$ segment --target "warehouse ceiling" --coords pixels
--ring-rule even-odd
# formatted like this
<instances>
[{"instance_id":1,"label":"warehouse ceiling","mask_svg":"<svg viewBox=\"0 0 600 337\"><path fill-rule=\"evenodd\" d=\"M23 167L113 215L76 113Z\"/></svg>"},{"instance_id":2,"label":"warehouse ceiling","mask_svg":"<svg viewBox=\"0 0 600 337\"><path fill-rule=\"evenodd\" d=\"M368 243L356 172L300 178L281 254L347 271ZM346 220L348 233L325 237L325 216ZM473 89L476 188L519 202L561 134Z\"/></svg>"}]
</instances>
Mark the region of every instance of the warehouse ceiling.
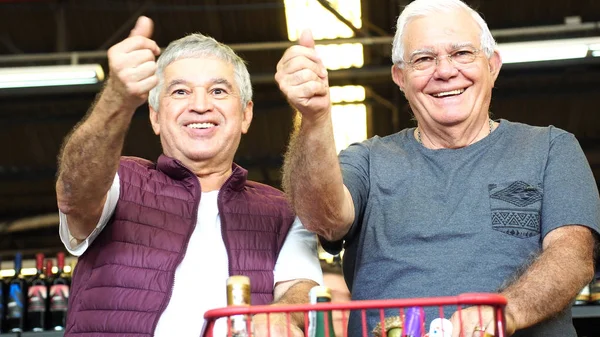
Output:
<instances>
[{"instance_id":1,"label":"warehouse ceiling","mask_svg":"<svg viewBox=\"0 0 600 337\"><path fill-rule=\"evenodd\" d=\"M288 45L283 0L159 0L149 1L117 0L0 1L0 67L31 66L78 63L101 63L106 71L106 49L126 36L139 15L150 16L155 22L154 38L162 48L170 41L192 32L201 32L233 46L247 60L254 84L255 117L249 133L243 138L236 161L250 170L250 178L278 187L280 182L280 167L291 127L292 112L273 81L275 65ZM54 187L57 155L64 137L85 114L101 86L86 86L38 89L0 90L0 140L3 144L0 156L0 255L10 256L18 249L29 255L37 251L54 252L60 249L57 231L57 211ZM492 103L493 116L536 125L554 125L574 133L581 142L596 176L600 179L600 113L597 107L600 95L600 61L596 59L567 62L549 62L539 65L505 65L496 86ZM406 0L362 0L362 27L355 35L365 46L365 64L363 68L330 72L331 85L364 85L367 89L366 101L370 107L370 135L386 135L413 125L407 103L390 78L390 44L395 21ZM500 44L506 42L575 37L600 36L600 1L592 0L480 0L467 2L482 13ZM123 153L153 159L160 154L159 142L149 127L146 106L136 112Z\"/></svg>"}]
</instances>

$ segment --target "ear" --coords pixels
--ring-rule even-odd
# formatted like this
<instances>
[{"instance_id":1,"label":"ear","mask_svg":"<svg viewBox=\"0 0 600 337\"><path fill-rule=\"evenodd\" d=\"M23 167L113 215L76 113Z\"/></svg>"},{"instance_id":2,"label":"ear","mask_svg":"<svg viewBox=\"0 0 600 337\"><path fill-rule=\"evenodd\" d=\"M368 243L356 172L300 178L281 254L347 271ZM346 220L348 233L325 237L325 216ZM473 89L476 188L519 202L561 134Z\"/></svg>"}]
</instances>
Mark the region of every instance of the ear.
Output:
<instances>
[{"instance_id":1,"label":"ear","mask_svg":"<svg viewBox=\"0 0 600 337\"><path fill-rule=\"evenodd\" d=\"M149 116L151 124L153 130L156 135L160 135L160 126L158 112L154 110L150 105L149 107Z\"/></svg>"},{"instance_id":2,"label":"ear","mask_svg":"<svg viewBox=\"0 0 600 337\"><path fill-rule=\"evenodd\" d=\"M243 110L242 129L242 134L246 134L247 133L251 123L253 116L253 102L249 101L246 106Z\"/></svg>"},{"instance_id":3,"label":"ear","mask_svg":"<svg viewBox=\"0 0 600 337\"><path fill-rule=\"evenodd\" d=\"M405 82L405 78L404 69L399 68L399 66L395 64L391 66L391 71L393 80L398 86L402 92L404 92L406 87Z\"/></svg>"},{"instance_id":4,"label":"ear","mask_svg":"<svg viewBox=\"0 0 600 337\"><path fill-rule=\"evenodd\" d=\"M489 69L491 73L493 81L495 82L499 74L500 70L502 66L502 60L500 55L498 51L496 49L493 54L489 60L488 61Z\"/></svg>"}]
</instances>

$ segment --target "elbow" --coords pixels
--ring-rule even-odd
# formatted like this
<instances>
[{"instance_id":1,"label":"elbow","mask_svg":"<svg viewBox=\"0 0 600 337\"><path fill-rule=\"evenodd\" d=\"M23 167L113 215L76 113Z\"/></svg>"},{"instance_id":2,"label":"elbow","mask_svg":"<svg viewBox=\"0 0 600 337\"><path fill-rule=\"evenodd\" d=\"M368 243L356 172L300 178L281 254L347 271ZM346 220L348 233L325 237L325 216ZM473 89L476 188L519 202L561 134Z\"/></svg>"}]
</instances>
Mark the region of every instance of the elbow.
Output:
<instances>
[{"instance_id":1,"label":"elbow","mask_svg":"<svg viewBox=\"0 0 600 337\"><path fill-rule=\"evenodd\" d=\"M74 208L72 195L69 191L68 186L59 178L56 183L55 190L56 188L57 205L59 210L64 214L70 214L73 212Z\"/></svg>"},{"instance_id":2,"label":"elbow","mask_svg":"<svg viewBox=\"0 0 600 337\"><path fill-rule=\"evenodd\" d=\"M302 222L304 226L307 230L316 234L328 241L333 242L341 240L346 234L348 230L347 227L344 231L344 226L341 226L339 223L327 221L322 221L308 220ZM299 218L302 220L302 217Z\"/></svg>"}]
</instances>

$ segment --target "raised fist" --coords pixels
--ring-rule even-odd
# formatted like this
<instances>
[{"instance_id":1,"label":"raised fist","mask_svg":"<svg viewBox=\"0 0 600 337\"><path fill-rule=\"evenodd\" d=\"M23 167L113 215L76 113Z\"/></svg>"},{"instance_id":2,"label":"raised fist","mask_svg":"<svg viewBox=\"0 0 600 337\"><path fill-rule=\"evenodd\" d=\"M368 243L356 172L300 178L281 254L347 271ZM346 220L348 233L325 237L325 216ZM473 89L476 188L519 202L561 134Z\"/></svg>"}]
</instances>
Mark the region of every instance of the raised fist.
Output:
<instances>
[{"instance_id":1,"label":"raised fist","mask_svg":"<svg viewBox=\"0 0 600 337\"><path fill-rule=\"evenodd\" d=\"M110 88L113 95L118 95L113 99L119 99L121 104L129 108L134 110L147 101L149 91L157 85L158 79L156 72L157 67L156 62L156 58L160 53L160 49L156 43L151 38L153 30L153 22L149 17L141 16L138 19L128 38L113 46L108 51L109 75L107 86Z\"/></svg>"},{"instance_id":2,"label":"raised fist","mask_svg":"<svg viewBox=\"0 0 600 337\"><path fill-rule=\"evenodd\" d=\"M315 50L315 45L312 34L309 30L305 30L300 37L299 44L288 48L277 65L277 71L275 78L279 85L280 89L287 98L290 104L301 113L304 119L315 120L328 113L331 105L329 94L329 89L327 71L321 60L318 56Z\"/></svg>"}]
</instances>

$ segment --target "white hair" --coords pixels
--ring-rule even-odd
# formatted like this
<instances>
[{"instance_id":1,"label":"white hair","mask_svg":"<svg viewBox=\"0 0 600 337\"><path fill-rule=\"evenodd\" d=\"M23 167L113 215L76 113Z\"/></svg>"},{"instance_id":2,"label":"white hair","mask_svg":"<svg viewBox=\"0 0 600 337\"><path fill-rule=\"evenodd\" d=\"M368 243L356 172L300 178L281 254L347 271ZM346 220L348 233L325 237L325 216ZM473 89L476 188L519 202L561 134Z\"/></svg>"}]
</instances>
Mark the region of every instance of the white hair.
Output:
<instances>
[{"instance_id":1,"label":"white hair","mask_svg":"<svg viewBox=\"0 0 600 337\"><path fill-rule=\"evenodd\" d=\"M466 4L460 0L416 0L405 7L397 21L396 31L393 42L392 49L392 62L402 69L404 61L403 58L404 53L403 34L406 27L413 19L439 13L447 13L459 10L463 10L470 14L481 29L480 39L481 47L485 55L489 58L492 56L496 47L496 43L486 23L478 13Z\"/></svg>"},{"instance_id":2,"label":"white hair","mask_svg":"<svg viewBox=\"0 0 600 337\"><path fill-rule=\"evenodd\" d=\"M178 60L188 58L213 57L233 65L235 81L240 91L240 100L244 108L252 98L252 88L249 74L244 60L237 55L229 46L219 42L212 38L198 33L193 33L170 43L160 56L157 62L157 69L156 73L159 80L158 85L150 91L148 99L149 104L155 111L159 111L160 95L164 80L164 71L167 66Z\"/></svg>"}]
</instances>

